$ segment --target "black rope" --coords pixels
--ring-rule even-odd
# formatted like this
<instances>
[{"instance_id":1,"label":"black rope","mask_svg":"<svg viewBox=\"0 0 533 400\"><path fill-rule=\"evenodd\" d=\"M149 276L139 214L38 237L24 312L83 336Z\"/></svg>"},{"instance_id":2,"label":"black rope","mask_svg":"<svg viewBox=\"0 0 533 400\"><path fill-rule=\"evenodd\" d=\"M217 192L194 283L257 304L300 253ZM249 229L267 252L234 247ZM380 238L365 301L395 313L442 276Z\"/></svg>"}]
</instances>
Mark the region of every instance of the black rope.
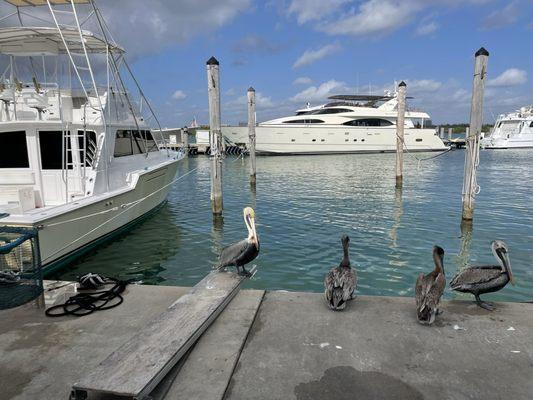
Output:
<instances>
[{"instance_id":1,"label":"black rope","mask_svg":"<svg viewBox=\"0 0 533 400\"><path fill-rule=\"evenodd\" d=\"M105 277L105 285L113 285L108 289L98 291L94 291L89 289L79 288L84 291L72 296L63 304L55 305L47 309L44 313L49 317L58 317L67 315L80 316L84 316L92 313L96 311L107 310L116 307L122 303L124 299L121 294L125 291L126 285L130 282Z\"/></svg>"}]
</instances>

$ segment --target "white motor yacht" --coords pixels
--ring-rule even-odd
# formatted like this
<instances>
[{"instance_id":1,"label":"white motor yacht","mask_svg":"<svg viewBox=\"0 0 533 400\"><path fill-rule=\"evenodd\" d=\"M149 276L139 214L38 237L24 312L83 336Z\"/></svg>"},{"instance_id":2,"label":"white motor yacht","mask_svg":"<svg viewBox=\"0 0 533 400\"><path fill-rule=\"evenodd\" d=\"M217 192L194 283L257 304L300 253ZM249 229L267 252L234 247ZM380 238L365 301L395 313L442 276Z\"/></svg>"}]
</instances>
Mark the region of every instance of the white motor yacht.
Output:
<instances>
[{"instance_id":1,"label":"white motor yacht","mask_svg":"<svg viewBox=\"0 0 533 400\"><path fill-rule=\"evenodd\" d=\"M533 104L532 106L524 107L514 112L506 114L502 114L498 117L494 126L489 133L487 133L481 141L481 146L486 149L528 148L533 148Z\"/></svg>"},{"instance_id":2,"label":"white motor yacht","mask_svg":"<svg viewBox=\"0 0 533 400\"><path fill-rule=\"evenodd\" d=\"M329 154L352 153L380 153L396 151L397 94L387 93L383 96L375 95L338 95L329 97L333 102L315 107L307 107L296 111L295 115L272 120L261 123L256 127L256 152L266 154ZM426 112L407 110L405 116L404 145L406 151L442 151L447 149L435 130L423 127L430 117ZM248 141L248 127L224 126L221 131L228 142L238 145L246 145Z\"/></svg>"},{"instance_id":3,"label":"white motor yacht","mask_svg":"<svg viewBox=\"0 0 533 400\"><path fill-rule=\"evenodd\" d=\"M104 19L92 0L5 0L13 6L12 13L1 18L16 17L21 26L0 28L0 200L0 226L16 226L38 229L41 262L46 273L63 266L103 241L112 237L144 219L164 203L175 177L181 153L160 149L149 127L150 117L158 123L155 114L145 118L139 108L152 111L139 86L139 100L135 100L124 84L121 70L131 71L124 57L124 50L112 40ZM45 10L51 20L51 26L23 26L33 11L38 9L37 20L41 21ZM92 18L94 27L101 28L98 36L82 28Z\"/></svg>"}]
</instances>

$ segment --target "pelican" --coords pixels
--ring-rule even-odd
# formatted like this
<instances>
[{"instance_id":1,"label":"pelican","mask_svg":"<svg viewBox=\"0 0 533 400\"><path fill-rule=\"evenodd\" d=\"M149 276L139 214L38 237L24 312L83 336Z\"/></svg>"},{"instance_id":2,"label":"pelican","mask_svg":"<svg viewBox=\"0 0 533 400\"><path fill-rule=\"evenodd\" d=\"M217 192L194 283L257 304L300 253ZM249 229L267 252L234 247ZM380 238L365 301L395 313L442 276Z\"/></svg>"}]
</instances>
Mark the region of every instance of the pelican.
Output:
<instances>
[{"instance_id":1,"label":"pelican","mask_svg":"<svg viewBox=\"0 0 533 400\"><path fill-rule=\"evenodd\" d=\"M417 310L417 319L421 324L430 325L434 322L436 315L440 313L438 307L440 299L444 291L446 284L443 262L444 254L444 250L438 246L433 246L433 257L435 265L435 269L427 275L420 273L416 282L415 291L415 295Z\"/></svg>"},{"instance_id":2,"label":"pelican","mask_svg":"<svg viewBox=\"0 0 533 400\"><path fill-rule=\"evenodd\" d=\"M455 276L450 283L451 288L456 291L474 294L477 305L490 311L494 309L493 305L489 303L481 301L480 295L486 293L494 292L503 288L509 281L514 285L508 248L504 241L496 240L491 243L492 252L500 265L493 265L475 266L464 269Z\"/></svg>"},{"instance_id":3,"label":"pelican","mask_svg":"<svg viewBox=\"0 0 533 400\"><path fill-rule=\"evenodd\" d=\"M342 235L341 241L343 248L343 258L338 267L332 268L326 276L324 281L325 293L325 298L330 308L335 311L342 310L346 307L346 302L354 297L354 293L356 288L357 279L356 270L351 268L350 264L348 247L350 238L346 235Z\"/></svg>"},{"instance_id":4,"label":"pelican","mask_svg":"<svg viewBox=\"0 0 533 400\"><path fill-rule=\"evenodd\" d=\"M255 215L254 211L250 206L243 209L244 220L249 233L247 238L222 249L216 268L220 270L228 266L236 266L238 274L250 276L250 272L246 271L244 266L255 259L259 253L260 248L259 241L255 226ZM243 271L239 271L241 267Z\"/></svg>"}]
</instances>

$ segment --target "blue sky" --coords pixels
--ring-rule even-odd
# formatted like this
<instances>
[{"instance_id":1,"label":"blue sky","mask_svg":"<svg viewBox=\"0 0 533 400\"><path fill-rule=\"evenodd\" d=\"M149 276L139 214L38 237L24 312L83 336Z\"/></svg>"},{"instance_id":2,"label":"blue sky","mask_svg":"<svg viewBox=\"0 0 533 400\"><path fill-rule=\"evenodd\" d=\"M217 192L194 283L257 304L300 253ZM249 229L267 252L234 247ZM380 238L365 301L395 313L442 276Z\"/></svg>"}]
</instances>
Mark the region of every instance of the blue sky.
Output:
<instances>
[{"instance_id":1,"label":"blue sky","mask_svg":"<svg viewBox=\"0 0 533 400\"><path fill-rule=\"evenodd\" d=\"M307 101L316 104L324 103L328 95L346 93L368 93L370 84L374 94L381 93L396 80L407 80L408 94L413 96L412 105L427 110L436 123L468 121L474 52L482 45L490 52L486 93L485 122L493 122L492 116L533 102L533 0L274 0L261 2L249 0L151 0L115 0L111 2L98 2L116 38L126 48L132 67L165 126L183 126L196 117L198 122L207 123L207 88L205 62L212 54L220 61L223 123L246 121L246 89L251 85L257 90L258 121L282 116L304 106Z\"/></svg>"}]
</instances>

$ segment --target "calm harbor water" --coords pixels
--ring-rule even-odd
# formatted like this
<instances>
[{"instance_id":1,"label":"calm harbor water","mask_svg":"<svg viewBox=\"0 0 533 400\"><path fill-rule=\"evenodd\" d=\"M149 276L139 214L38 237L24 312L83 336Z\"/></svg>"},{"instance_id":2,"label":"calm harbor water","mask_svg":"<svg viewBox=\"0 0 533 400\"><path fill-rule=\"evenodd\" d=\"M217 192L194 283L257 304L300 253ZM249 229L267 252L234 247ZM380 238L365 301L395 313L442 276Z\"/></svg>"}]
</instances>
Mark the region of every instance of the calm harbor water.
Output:
<instances>
[{"instance_id":1,"label":"calm harbor water","mask_svg":"<svg viewBox=\"0 0 533 400\"><path fill-rule=\"evenodd\" d=\"M351 259L358 269L360 294L412 296L414 283L419 272L432 270L431 246L438 244L445 249L445 268L448 280L461 268L470 263L495 263L490 248L491 239L500 238L507 242L517 284L488 297L496 300L533 301L533 150L482 151L478 179L481 190L476 199L475 219L472 229L461 229L461 198L464 152L457 150L419 164L413 155L405 154L404 190L400 193L394 189L394 154L266 157L257 158L258 182L256 192L251 192L248 180L248 160L228 157L224 165L224 221L214 224L210 209L209 160L205 157L189 158L181 164L179 175L193 171L175 184L163 209L154 216L117 240L100 248L56 276L63 279L74 279L85 272L97 272L146 284L192 286L209 272L221 247L244 238L247 232L242 218L242 207L250 205L256 210L257 226L261 243L261 253L255 263L260 270L246 287L306 291L321 291L323 277L327 270L339 262L342 254L340 238L344 232L351 237ZM469 298L446 289L447 298ZM416 154L419 159L434 154Z\"/></svg>"}]
</instances>

